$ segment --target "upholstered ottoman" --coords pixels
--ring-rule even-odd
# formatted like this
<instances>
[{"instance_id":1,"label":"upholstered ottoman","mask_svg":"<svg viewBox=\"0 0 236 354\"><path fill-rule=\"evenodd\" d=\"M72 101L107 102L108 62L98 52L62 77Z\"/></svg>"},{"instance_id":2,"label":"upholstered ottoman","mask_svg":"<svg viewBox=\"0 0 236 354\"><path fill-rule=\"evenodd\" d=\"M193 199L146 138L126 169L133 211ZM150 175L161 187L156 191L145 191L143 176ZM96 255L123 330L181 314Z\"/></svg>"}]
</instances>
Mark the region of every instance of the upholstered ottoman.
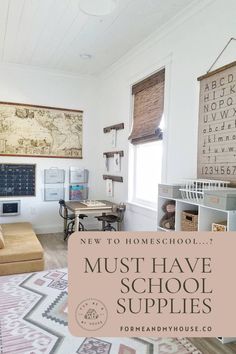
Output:
<instances>
[{"instance_id":1,"label":"upholstered ottoman","mask_svg":"<svg viewBox=\"0 0 236 354\"><path fill-rule=\"evenodd\" d=\"M33 229L31 224L26 222L20 223L2 224L0 227L0 275L4 275L29 272L40 271L44 269L43 249Z\"/></svg>"}]
</instances>

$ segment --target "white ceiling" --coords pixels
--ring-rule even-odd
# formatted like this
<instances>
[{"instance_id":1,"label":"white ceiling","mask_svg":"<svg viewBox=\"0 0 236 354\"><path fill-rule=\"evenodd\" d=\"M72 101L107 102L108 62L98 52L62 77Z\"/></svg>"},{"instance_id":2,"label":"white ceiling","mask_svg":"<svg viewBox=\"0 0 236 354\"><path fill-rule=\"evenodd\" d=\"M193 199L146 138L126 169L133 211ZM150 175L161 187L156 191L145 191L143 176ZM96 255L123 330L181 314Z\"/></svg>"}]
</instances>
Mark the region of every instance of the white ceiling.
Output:
<instances>
[{"instance_id":1,"label":"white ceiling","mask_svg":"<svg viewBox=\"0 0 236 354\"><path fill-rule=\"evenodd\" d=\"M193 0L118 0L118 5L115 11L111 14L102 18L86 15L79 10L79 0L0 0L0 62L28 65L48 69L68 71L80 74L95 74L100 72L116 61L132 48L155 30L162 26L190 4ZM88 53L94 57L90 60L85 60L80 57L80 53Z\"/></svg>"}]
</instances>

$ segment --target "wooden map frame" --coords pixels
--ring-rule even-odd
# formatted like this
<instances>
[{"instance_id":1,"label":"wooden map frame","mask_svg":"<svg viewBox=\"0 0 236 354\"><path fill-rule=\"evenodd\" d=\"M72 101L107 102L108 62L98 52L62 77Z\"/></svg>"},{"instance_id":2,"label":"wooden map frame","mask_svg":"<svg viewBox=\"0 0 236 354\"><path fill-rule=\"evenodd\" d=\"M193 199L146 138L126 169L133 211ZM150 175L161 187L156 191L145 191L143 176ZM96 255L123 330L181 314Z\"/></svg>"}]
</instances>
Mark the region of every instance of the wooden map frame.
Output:
<instances>
[{"instance_id":1,"label":"wooden map frame","mask_svg":"<svg viewBox=\"0 0 236 354\"><path fill-rule=\"evenodd\" d=\"M82 159L83 157L82 153L83 145L82 147L83 139L83 111L74 109L60 108L48 106L34 105L21 103L5 102L0 102L0 156L25 156L34 157L57 158L71 158ZM7 145L7 139L10 133L7 130L5 122L7 118L12 118L12 115L5 118L1 118L1 109L3 106L14 107L16 113L18 109L19 110L25 110L29 116L23 118L30 118L34 119L34 112L40 112L43 116L43 112L49 115L53 115L53 114L61 119L61 126L64 118L66 128L66 120L71 119L70 126L71 124L71 134L69 137L68 142L71 148L65 149L67 148L61 149L66 153L51 153L45 138L40 140L41 151L46 153L34 153L34 150L38 150L33 146L29 146L27 151L26 147L19 147L19 152L13 152L13 153L4 151L3 144ZM34 144L38 137L33 138L31 133L31 137L27 140L32 140ZM73 142L73 135L76 141L74 142L74 146L72 146ZM42 141L45 141L45 145L44 147ZM19 139L24 140L20 137L19 135ZM77 133L77 129L79 129ZM80 142L78 145L78 141Z\"/></svg>"},{"instance_id":2,"label":"wooden map frame","mask_svg":"<svg viewBox=\"0 0 236 354\"><path fill-rule=\"evenodd\" d=\"M197 174L198 178L202 178L222 180L236 182L236 61L235 61L198 78L200 82L199 116L198 135L198 151Z\"/></svg>"}]
</instances>

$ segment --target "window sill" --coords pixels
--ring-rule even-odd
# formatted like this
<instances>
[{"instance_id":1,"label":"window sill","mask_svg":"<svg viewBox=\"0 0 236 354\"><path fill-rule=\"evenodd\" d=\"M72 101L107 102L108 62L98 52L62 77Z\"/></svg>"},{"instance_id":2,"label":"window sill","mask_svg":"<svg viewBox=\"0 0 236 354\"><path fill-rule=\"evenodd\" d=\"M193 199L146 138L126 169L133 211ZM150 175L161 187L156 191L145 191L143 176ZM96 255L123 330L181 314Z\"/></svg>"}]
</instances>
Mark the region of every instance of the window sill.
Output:
<instances>
[{"instance_id":1,"label":"window sill","mask_svg":"<svg viewBox=\"0 0 236 354\"><path fill-rule=\"evenodd\" d=\"M155 217L157 214L157 208L152 208L152 207L137 203L132 201L133 202L130 201L126 202L129 211L149 217L154 215Z\"/></svg>"}]
</instances>

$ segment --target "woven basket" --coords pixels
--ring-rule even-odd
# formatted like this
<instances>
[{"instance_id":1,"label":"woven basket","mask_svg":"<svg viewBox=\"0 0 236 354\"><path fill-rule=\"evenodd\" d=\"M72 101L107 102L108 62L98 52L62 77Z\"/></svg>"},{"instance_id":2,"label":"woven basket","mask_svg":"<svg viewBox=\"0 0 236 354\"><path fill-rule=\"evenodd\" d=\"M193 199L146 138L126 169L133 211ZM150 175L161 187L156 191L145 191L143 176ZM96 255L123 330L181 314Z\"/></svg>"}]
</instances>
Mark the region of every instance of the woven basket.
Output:
<instances>
[{"instance_id":1,"label":"woven basket","mask_svg":"<svg viewBox=\"0 0 236 354\"><path fill-rule=\"evenodd\" d=\"M188 211L183 211L181 217L181 230L184 231L197 231L198 229L198 211L190 210L186 210Z\"/></svg>"},{"instance_id":2,"label":"woven basket","mask_svg":"<svg viewBox=\"0 0 236 354\"><path fill-rule=\"evenodd\" d=\"M227 221L221 221L223 222L213 223L212 224L212 231L217 232L223 232L227 231Z\"/></svg>"}]
</instances>

